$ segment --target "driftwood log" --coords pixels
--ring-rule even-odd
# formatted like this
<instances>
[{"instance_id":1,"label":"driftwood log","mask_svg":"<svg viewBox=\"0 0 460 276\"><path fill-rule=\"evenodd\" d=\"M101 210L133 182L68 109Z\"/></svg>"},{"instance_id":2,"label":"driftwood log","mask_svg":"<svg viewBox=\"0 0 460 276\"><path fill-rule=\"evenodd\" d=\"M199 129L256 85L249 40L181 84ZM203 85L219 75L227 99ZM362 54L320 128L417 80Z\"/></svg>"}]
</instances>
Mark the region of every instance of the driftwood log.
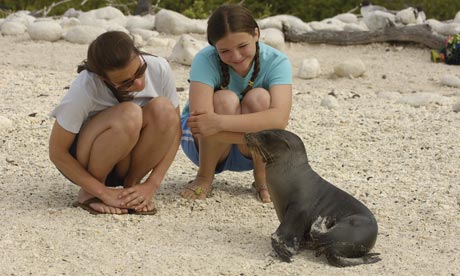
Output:
<instances>
[{"instance_id":1,"label":"driftwood log","mask_svg":"<svg viewBox=\"0 0 460 276\"><path fill-rule=\"evenodd\" d=\"M376 31L332 31L328 30L320 31L308 31L292 28L285 24L283 30L286 41L297 42L305 42L313 44L317 44L321 43L337 45L349 45L366 44L380 42L411 42L418 43L433 49L437 49L441 48L445 45L446 37L435 32L432 29L428 24L406 25L401 26L392 24L388 24L384 29Z\"/></svg>"}]
</instances>

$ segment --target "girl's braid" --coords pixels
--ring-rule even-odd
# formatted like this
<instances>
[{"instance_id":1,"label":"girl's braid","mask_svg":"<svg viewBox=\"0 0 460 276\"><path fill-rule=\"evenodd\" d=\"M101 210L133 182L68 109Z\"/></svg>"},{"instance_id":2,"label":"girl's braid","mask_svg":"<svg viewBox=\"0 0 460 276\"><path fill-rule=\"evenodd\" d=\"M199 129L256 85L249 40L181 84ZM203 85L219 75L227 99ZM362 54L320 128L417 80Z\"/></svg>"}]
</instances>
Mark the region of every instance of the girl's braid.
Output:
<instances>
[{"instance_id":1,"label":"girl's braid","mask_svg":"<svg viewBox=\"0 0 460 276\"><path fill-rule=\"evenodd\" d=\"M259 51L259 44L260 43L256 42L256 53L254 59L254 68L250 81L249 81L247 86L243 92L241 93L243 97L247 92L253 88L254 82L257 77L260 70Z\"/></svg>"}]
</instances>

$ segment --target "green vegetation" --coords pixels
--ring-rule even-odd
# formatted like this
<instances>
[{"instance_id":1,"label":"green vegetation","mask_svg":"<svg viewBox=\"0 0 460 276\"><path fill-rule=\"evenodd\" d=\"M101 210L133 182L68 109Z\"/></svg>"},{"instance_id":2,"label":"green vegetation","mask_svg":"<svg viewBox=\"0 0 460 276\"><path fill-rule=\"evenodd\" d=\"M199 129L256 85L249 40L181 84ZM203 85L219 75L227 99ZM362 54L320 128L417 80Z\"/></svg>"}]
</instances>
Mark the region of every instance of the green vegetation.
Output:
<instances>
[{"instance_id":1,"label":"green vegetation","mask_svg":"<svg viewBox=\"0 0 460 276\"><path fill-rule=\"evenodd\" d=\"M177 11L191 18L207 18L212 11L221 4L226 3L236 3L243 2L245 6L249 8L257 18L263 18L269 16L280 14L288 14L296 16L307 22L324 19L342 13L347 12L358 6L361 1L359 0L352 1L330 0L268 0L264 1L256 0L247 0L243 1L237 0L184 0L180 1L176 0L151 0L154 5L158 3L158 7ZM460 11L460 0L440 0L436 1L430 0L373 0L372 3L383 6L389 9L399 10L411 6L421 6L424 10L428 18L434 18L440 20L446 20L453 19L458 11ZM137 2L136 0L70 0L70 1L57 6L52 9L49 15L61 15L70 8L86 11L102 7L107 6L109 2L114 6L126 14L132 14ZM22 10L37 11L51 6L53 2L57 3L60 0L0 0L0 17L8 13L8 7L12 11ZM355 13L359 13L359 9L355 9Z\"/></svg>"}]
</instances>

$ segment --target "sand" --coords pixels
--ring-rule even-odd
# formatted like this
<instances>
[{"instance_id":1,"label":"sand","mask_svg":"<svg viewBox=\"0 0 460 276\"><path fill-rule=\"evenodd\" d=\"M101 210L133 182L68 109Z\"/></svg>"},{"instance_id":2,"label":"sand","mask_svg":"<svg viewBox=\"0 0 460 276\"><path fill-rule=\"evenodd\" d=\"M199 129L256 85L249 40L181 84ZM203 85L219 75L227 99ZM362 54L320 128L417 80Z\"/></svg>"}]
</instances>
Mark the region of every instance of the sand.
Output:
<instances>
[{"instance_id":1,"label":"sand","mask_svg":"<svg viewBox=\"0 0 460 276\"><path fill-rule=\"evenodd\" d=\"M345 268L336 268L328 265L324 257L316 257L313 251L301 251L290 264L281 262L272 251L270 237L279 224L272 204L263 204L257 201L251 186L252 174L227 172L217 175L212 194L207 200L194 202L184 200L178 195L181 187L195 175L197 169L180 150L154 200L159 210L156 216L112 215L95 216L71 206L79 189L63 177L48 159L48 138L54 120L47 115L60 100L76 73L76 65L85 58L87 46L60 41L54 43L33 41L25 36L0 37L0 114L1 119L0 144L0 275L447 275L460 275L460 215L459 167L460 163L460 114L453 111L460 98L460 89L440 85L439 78L448 75L460 76L460 67L431 63L428 49L412 45L379 44L341 47L328 45L286 44L285 51L291 59L295 77L301 60L315 56L321 64L322 74L317 78L309 80L294 77L293 110L288 128L304 140L312 167L323 177L361 200L374 212L379 224L379 235L373 252L379 252L382 260L376 264ZM360 58L366 66L366 73L360 78L336 78L333 73L334 66L347 58ZM440 97L430 103L417 107L397 102L399 98L419 92L435 93ZM179 93L181 106L186 102L188 88L187 81L189 67L172 63L178 87L186 90ZM321 106L321 101L332 91L337 96L338 108L331 109ZM167 57L171 54L171 48L147 48L148 52Z\"/></svg>"}]
</instances>

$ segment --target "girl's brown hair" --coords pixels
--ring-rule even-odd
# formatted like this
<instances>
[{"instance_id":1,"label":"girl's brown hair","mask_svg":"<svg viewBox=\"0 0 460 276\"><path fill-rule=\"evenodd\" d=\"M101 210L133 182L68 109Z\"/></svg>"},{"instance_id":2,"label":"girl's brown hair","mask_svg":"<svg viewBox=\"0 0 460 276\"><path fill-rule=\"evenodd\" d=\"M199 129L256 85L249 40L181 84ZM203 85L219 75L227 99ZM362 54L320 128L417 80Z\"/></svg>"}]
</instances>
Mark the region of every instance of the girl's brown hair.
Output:
<instances>
[{"instance_id":1,"label":"girl's brown hair","mask_svg":"<svg viewBox=\"0 0 460 276\"><path fill-rule=\"evenodd\" d=\"M134 56L142 54L135 46L133 39L126 33L119 31L110 31L104 33L99 36L89 45L87 53L87 59L85 60L78 66L77 71L79 73L84 70L94 73L102 77L107 79L107 75L106 72L112 70L121 69L127 66ZM127 93L125 93L118 91L110 84L104 80L105 83L119 101L127 101L132 100L133 97Z\"/></svg>"},{"instance_id":2,"label":"girl's brown hair","mask_svg":"<svg viewBox=\"0 0 460 276\"><path fill-rule=\"evenodd\" d=\"M245 32L253 36L255 35L255 30L256 28L260 30L258 24L247 9L240 5L232 4L223 5L216 9L208 20L207 33L207 38L210 45L215 46L215 43L230 33L241 32ZM243 95L253 88L254 81L258 74L260 69L259 54L259 45L256 41L256 53L254 59L254 69L250 81L245 89L241 94ZM225 89L228 85L230 80L228 65L221 60L220 62L222 77L221 89Z\"/></svg>"}]
</instances>

